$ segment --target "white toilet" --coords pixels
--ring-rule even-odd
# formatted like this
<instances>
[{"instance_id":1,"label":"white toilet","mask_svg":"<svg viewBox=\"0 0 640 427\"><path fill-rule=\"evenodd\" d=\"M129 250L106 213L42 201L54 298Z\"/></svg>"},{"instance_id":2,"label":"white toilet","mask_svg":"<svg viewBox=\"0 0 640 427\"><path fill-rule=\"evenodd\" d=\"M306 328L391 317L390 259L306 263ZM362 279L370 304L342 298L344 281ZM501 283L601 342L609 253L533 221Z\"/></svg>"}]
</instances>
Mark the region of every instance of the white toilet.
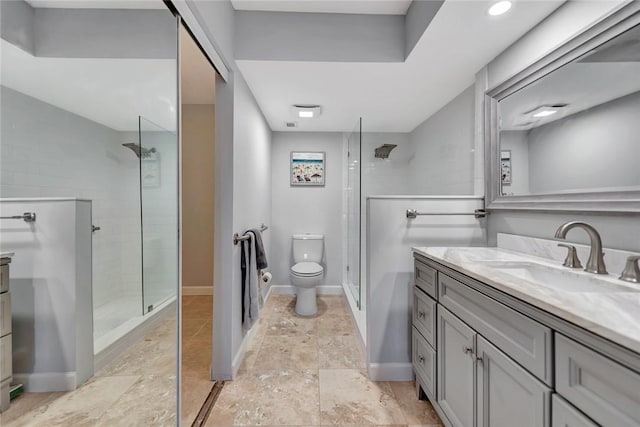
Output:
<instances>
[{"instance_id":1,"label":"white toilet","mask_svg":"<svg viewBox=\"0 0 640 427\"><path fill-rule=\"evenodd\" d=\"M324 236L312 234L295 234L293 237L293 250L294 264L291 268L291 279L293 284L297 289L296 313L305 316L310 316L316 314L317 310L316 297L316 287L323 278L323 268L320 264L323 256L323 250Z\"/></svg>"}]
</instances>

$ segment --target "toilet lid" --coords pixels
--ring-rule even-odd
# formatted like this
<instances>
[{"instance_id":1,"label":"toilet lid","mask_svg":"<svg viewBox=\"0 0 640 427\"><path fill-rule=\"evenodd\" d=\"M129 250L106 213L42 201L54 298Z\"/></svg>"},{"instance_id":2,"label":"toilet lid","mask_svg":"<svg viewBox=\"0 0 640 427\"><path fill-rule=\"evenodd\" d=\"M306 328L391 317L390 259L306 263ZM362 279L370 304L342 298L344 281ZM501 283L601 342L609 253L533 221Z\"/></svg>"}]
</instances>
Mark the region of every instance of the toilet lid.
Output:
<instances>
[{"instance_id":1,"label":"toilet lid","mask_svg":"<svg viewBox=\"0 0 640 427\"><path fill-rule=\"evenodd\" d=\"M321 274L323 271L323 267L315 262L301 262L294 265L290 270L295 274L301 276L311 276Z\"/></svg>"}]
</instances>

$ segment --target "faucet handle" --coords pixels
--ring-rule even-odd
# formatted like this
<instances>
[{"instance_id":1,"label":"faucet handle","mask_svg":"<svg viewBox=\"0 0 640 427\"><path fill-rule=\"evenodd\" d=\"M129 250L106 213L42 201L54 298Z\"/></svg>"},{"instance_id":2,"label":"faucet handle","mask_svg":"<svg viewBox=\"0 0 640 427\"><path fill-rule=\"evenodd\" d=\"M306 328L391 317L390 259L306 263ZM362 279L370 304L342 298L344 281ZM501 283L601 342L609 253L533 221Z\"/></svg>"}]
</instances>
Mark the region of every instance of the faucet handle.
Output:
<instances>
[{"instance_id":1,"label":"faucet handle","mask_svg":"<svg viewBox=\"0 0 640 427\"><path fill-rule=\"evenodd\" d=\"M619 278L624 281L635 283L640 283L640 268L638 262L640 260L640 256L635 255L633 256L629 256L627 259L626 265L620 277Z\"/></svg>"},{"instance_id":2,"label":"faucet handle","mask_svg":"<svg viewBox=\"0 0 640 427\"><path fill-rule=\"evenodd\" d=\"M567 244L559 243L558 246L563 247L568 249L568 252L563 264L564 267L574 268L578 269L583 267L577 255L575 246Z\"/></svg>"}]
</instances>

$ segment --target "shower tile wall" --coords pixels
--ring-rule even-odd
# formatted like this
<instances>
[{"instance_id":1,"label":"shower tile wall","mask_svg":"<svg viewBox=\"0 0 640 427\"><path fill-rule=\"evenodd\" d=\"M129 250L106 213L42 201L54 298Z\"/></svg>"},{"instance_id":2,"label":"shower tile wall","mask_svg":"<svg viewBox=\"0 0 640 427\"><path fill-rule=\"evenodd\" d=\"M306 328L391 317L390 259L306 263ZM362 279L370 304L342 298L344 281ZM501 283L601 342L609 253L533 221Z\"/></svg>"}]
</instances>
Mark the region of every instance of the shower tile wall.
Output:
<instances>
[{"instance_id":1,"label":"shower tile wall","mask_svg":"<svg viewBox=\"0 0 640 427\"><path fill-rule=\"evenodd\" d=\"M102 309L102 326L96 323L96 331L113 328L130 317L141 313L141 271L140 206L138 160L133 152L120 145L126 142L137 142L137 132L120 132L2 86L2 128L0 152L0 197L73 197L91 199L93 224L102 228L93 235L93 301L96 314ZM117 313L105 305L124 297L135 298L136 304L128 304L134 313Z\"/></svg>"},{"instance_id":2,"label":"shower tile wall","mask_svg":"<svg viewBox=\"0 0 640 427\"><path fill-rule=\"evenodd\" d=\"M411 178L415 148L407 133L382 133L364 132L362 136L361 166L362 170L362 185L361 192L363 200L363 207L367 196L374 195L400 195L413 194L413 184ZM397 144L396 148L392 150L389 159L375 158L374 153L375 149L383 144Z\"/></svg>"}]
</instances>

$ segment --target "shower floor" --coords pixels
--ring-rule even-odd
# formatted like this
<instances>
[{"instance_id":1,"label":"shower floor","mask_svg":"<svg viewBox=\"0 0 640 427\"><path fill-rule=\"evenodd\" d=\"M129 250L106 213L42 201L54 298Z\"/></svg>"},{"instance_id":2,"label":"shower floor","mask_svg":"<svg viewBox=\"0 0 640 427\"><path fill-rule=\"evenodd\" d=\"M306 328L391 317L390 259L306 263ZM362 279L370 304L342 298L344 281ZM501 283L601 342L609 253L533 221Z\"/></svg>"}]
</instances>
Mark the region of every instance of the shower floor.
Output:
<instances>
[{"instance_id":1,"label":"shower floor","mask_svg":"<svg viewBox=\"0 0 640 427\"><path fill-rule=\"evenodd\" d=\"M133 296L132 295L116 297L106 303L99 306L94 309L94 341L96 341L131 319L142 315L142 299L141 295Z\"/></svg>"},{"instance_id":2,"label":"shower floor","mask_svg":"<svg viewBox=\"0 0 640 427\"><path fill-rule=\"evenodd\" d=\"M163 302L156 304L154 311L144 316L142 314L142 305L141 296L125 296L115 297L110 301L94 309L94 354L98 354L141 324L150 316L159 312L176 299L172 297L165 298ZM149 298L155 301L161 300L159 298Z\"/></svg>"}]
</instances>

